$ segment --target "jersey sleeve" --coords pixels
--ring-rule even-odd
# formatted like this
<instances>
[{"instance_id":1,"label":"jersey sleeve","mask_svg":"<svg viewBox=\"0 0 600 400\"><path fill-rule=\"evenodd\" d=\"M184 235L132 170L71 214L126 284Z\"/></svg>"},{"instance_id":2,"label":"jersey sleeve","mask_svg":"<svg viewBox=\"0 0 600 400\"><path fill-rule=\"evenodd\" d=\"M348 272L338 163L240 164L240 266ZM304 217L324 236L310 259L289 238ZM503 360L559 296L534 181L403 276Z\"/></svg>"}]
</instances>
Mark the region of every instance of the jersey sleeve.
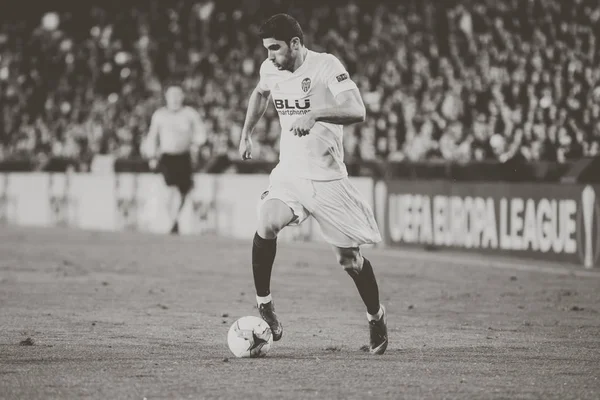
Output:
<instances>
[{"instance_id":1,"label":"jersey sleeve","mask_svg":"<svg viewBox=\"0 0 600 400\"><path fill-rule=\"evenodd\" d=\"M259 90L263 92L267 92L271 90L270 85L269 87L269 82L268 71L267 73L268 66L267 64L268 60L266 60L261 64L260 71L260 75L258 85Z\"/></svg>"},{"instance_id":2,"label":"jersey sleeve","mask_svg":"<svg viewBox=\"0 0 600 400\"><path fill-rule=\"evenodd\" d=\"M357 88L357 86L350 78L349 74L341 62L334 56L330 54L325 73L325 78L327 86L335 98L340 93L349 90Z\"/></svg>"}]
</instances>

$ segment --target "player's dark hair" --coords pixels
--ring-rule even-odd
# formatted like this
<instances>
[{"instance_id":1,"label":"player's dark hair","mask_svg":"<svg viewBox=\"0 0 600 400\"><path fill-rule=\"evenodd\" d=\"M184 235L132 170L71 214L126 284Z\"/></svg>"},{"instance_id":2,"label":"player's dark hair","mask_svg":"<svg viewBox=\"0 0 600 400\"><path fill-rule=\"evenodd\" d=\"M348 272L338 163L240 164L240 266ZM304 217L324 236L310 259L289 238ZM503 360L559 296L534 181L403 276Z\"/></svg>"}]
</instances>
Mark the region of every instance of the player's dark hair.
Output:
<instances>
[{"instance_id":1,"label":"player's dark hair","mask_svg":"<svg viewBox=\"0 0 600 400\"><path fill-rule=\"evenodd\" d=\"M285 41L289 45L291 41L294 37L298 37L301 44L304 44L304 35L301 27L297 20L290 15L281 13L282 14L277 14L271 17L260 26L259 33L259 37L263 39L270 38L277 40Z\"/></svg>"}]
</instances>

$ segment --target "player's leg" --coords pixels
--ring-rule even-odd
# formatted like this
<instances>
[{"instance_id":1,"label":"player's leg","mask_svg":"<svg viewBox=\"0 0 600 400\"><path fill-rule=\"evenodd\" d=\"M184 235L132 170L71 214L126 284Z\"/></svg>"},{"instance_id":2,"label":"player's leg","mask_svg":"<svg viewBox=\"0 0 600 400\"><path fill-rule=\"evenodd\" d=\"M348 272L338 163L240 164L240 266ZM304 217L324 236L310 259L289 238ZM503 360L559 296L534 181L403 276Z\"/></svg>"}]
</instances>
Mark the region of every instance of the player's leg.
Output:
<instances>
[{"instance_id":1,"label":"player's leg","mask_svg":"<svg viewBox=\"0 0 600 400\"><path fill-rule=\"evenodd\" d=\"M370 261L363 256L358 247L345 248L333 246L338 262L350 276L353 280L366 307L370 331L370 351L375 354L383 354L387 347L388 342L385 309L380 303L378 284Z\"/></svg>"},{"instance_id":2,"label":"player's leg","mask_svg":"<svg viewBox=\"0 0 600 400\"><path fill-rule=\"evenodd\" d=\"M333 246L338 262L352 278L367 309L367 315L369 322L371 352L375 354L382 354L386 350L388 341L387 334L385 310L380 304L379 297L379 288L370 261L363 257L359 249L361 245L377 243L381 238L372 209L346 177L340 180L325 182L313 182L313 191L310 205L311 213L319 225L327 242Z\"/></svg>"},{"instance_id":3,"label":"player's leg","mask_svg":"<svg viewBox=\"0 0 600 400\"><path fill-rule=\"evenodd\" d=\"M252 267L258 308L261 316L270 326L273 334L273 339L276 341L280 339L283 333L283 328L276 315L270 289L271 274L276 254L277 242L277 235L282 229L296 219L296 217L291 207L281 200L276 198L270 198L260 206L257 230L253 239L252 254Z\"/></svg>"},{"instance_id":4,"label":"player's leg","mask_svg":"<svg viewBox=\"0 0 600 400\"><path fill-rule=\"evenodd\" d=\"M170 223L170 234L178 234L178 224L177 224L179 212L180 203L182 202L182 196L180 191L177 186L172 185L167 187L168 191L168 199L167 203L169 219Z\"/></svg>"},{"instance_id":5,"label":"player's leg","mask_svg":"<svg viewBox=\"0 0 600 400\"><path fill-rule=\"evenodd\" d=\"M181 183L175 187L176 191L174 194L175 199L172 204L173 205L171 217L173 222L171 226L171 234L179 234L179 224L178 224L181 213L193 185L190 179L189 182Z\"/></svg>"},{"instance_id":6,"label":"player's leg","mask_svg":"<svg viewBox=\"0 0 600 400\"><path fill-rule=\"evenodd\" d=\"M173 234L173 228L178 212L179 205L181 201L181 194L178 188L178 172L176 156L171 154L163 154L160 159L158 164L159 170L163 176L164 182L165 183L160 202L169 224L169 229Z\"/></svg>"},{"instance_id":7,"label":"player's leg","mask_svg":"<svg viewBox=\"0 0 600 400\"><path fill-rule=\"evenodd\" d=\"M179 228L178 221L188 195L190 193L193 186L193 169L189 152L176 156L173 168L174 172L173 180L177 190L176 194L174 195L175 199L172 203L171 214L172 219L171 232L173 234L179 233Z\"/></svg>"},{"instance_id":8,"label":"player's leg","mask_svg":"<svg viewBox=\"0 0 600 400\"><path fill-rule=\"evenodd\" d=\"M276 253L277 241L277 236L280 231L294 219L294 214L291 208L285 203L278 199L270 199L263 204L260 209L259 214L257 230L254 237L252 252L252 264L255 287L257 296L263 298L270 296L270 282L272 269Z\"/></svg>"}]
</instances>

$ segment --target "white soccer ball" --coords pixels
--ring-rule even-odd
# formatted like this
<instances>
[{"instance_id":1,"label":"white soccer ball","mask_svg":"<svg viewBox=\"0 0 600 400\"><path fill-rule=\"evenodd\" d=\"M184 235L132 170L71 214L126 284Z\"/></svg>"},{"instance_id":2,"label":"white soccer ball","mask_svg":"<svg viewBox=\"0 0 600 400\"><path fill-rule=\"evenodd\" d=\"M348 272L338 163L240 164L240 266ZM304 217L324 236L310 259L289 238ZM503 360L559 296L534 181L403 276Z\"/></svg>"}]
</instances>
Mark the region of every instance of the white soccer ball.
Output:
<instances>
[{"instance_id":1,"label":"white soccer ball","mask_svg":"<svg viewBox=\"0 0 600 400\"><path fill-rule=\"evenodd\" d=\"M251 358L264 357L270 349L273 342L273 338L271 330L268 324L261 318L254 316L246 316L240 318L232 324L228 332L227 340L229 348L234 355L239 358Z\"/></svg>"}]
</instances>

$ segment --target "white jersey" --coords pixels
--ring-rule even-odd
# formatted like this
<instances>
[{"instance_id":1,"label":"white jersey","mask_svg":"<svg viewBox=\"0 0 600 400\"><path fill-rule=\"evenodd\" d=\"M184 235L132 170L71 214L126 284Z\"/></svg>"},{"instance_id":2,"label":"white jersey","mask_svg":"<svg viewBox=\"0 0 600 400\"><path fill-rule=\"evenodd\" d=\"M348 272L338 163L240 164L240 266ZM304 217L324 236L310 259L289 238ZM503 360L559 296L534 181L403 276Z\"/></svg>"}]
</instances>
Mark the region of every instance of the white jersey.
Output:
<instances>
[{"instance_id":1,"label":"white jersey","mask_svg":"<svg viewBox=\"0 0 600 400\"><path fill-rule=\"evenodd\" d=\"M333 55L326 53L319 53L309 50L303 64L294 72L278 69L268 59L263 62L260 69L259 89L271 92L274 105L278 113L282 130L280 141L280 161L272 173L284 177L297 177L321 181L340 179L348 175L344 162L343 135L343 126L324 122L316 122L308 135L301 137L294 135L290 128L295 120L313 110L335 107L337 103L335 97L340 93L357 87L340 61Z\"/></svg>"},{"instance_id":2,"label":"white jersey","mask_svg":"<svg viewBox=\"0 0 600 400\"><path fill-rule=\"evenodd\" d=\"M185 106L178 110L170 110L165 107L160 108L153 114L149 131L146 143L146 153L154 157L159 152L162 154L178 154L189 152L192 146L200 144L205 140L205 134L199 113L191 107Z\"/></svg>"}]
</instances>

